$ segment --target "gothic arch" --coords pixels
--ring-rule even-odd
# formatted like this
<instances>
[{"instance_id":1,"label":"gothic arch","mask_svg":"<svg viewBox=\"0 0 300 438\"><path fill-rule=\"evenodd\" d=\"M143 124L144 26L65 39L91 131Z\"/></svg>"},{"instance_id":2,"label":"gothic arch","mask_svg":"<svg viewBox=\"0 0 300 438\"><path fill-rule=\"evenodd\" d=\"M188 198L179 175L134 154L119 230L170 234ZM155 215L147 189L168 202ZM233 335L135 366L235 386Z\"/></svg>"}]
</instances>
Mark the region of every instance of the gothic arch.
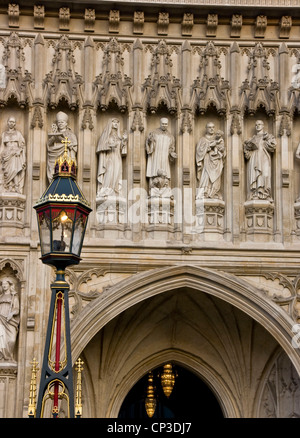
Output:
<instances>
[{"instance_id":1,"label":"gothic arch","mask_svg":"<svg viewBox=\"0 0 300 438\"><path fill-rule=\"evenodd\" d=\"M294 348L291 341L293 336L292 327L295 323L285 311L265 296L261 290L232 274L190 265L159 268L137 274L105 290L99 298L89 303L72 323L71 336L73 349L72 353L74 362L89 342L105 325L127 309L142 301L168 291L186 287L212 295L234 306L252 318L268 331L274 339L278 342L289 357L300 376L300 370L299 349Z\"/></svg>"},{"instance_id":2,"label":"gothic arch","mask_svg":"<svg viewBox=\"0 0 300 438\"><path fill-rule=\"evenodd\" d=\"M218 400L225 417L234 418L240 417L239 408L231 394L230 390L219 376L215 375L209 367L206 367L204 363L200 363L193 356L185 352L174 349L160 351L157 355L147 358L141 363L131 370L130 374L126 376L126 380L123 385L120 385L114 393L114 397L108 408L108 417L113 418L117 417L122 404L129 390L136 384L138 380L150 370L155 368L163 363L170 361L184 366L203 380L210 388Z\"/></svg>"}]
</instances>

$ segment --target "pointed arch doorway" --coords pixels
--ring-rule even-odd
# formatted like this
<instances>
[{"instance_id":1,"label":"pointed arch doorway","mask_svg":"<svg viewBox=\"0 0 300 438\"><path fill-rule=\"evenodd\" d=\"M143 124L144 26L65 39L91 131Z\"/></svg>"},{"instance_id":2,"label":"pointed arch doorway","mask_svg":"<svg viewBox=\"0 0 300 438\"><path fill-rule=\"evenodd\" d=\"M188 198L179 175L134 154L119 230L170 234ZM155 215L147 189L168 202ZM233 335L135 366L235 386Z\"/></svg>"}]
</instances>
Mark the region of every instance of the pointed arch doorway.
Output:
<instances>
[{"instance_id":1,"label":"pointed arch doorway","mask_svg":"<svg viewBox=\"0 0 300 438\"><path fill-rule=\"evenodd\" d=\"M153 383L155 387L155 396L157 403L152 419L170 419L191 418L218 419L224 417L221 408L215 395L206 383L192 372L185 368L176 364L173 368L176 373L175 383L171 395L168 397L164 394L159 377L164 367L159 367L152 370L153 378ZM118 418L135 419L144 419L149 418L145 408L145 401L147 394L148 378L148 374L142 377L131 389L125 398L121 407Z\"/></svg>"}]
</instances>

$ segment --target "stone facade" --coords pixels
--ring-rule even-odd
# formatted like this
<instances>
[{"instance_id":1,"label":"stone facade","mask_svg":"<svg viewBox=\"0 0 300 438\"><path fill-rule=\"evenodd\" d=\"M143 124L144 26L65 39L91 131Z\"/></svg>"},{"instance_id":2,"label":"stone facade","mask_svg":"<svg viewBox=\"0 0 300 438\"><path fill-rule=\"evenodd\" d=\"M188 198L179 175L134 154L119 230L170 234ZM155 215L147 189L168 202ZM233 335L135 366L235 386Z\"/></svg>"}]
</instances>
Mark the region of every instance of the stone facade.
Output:
<instances>
[{"instance_id":1,"label":"stone facade","mask_svg":"<svg viewBox=\"0 0 300 438\"><path fill-rule=\"evenodd\" d=\"M92 207L80 264L67 270L70 293L72 355L74 364L80 355L84 362L83 381L83 417L117 417L124 398L134 384L150 370L168 361L177 362L205 380L216 396L226 417L299 417L300 361L298 338L300 315L299 274L300 224L300 162L297 150L300 143L300 50L299 35L300 11L296 1L232 1L229 9L216 0L152 2L90 1L89 5L78 1L52 2L44 6L34 2L14 3L0 9L0 133L9 132L9 140L2 138L0 184L0 277L2 298L7 278L13 285L13 297L19 301L19 317L15 325L17 337L12 339L13 357L0 357L0 417L27 417L32 358L41 365L50 300L50 284L54 276L52 269L41 262L37 223L33 206L48 185L49 144L59 144L58 114L64 113L68 131L75 137L74 150L78 164L78 183ZM151 150L149 136L167 136L157 130L164 119L168 121L169 142L156 137L154 148L162 145L156 175L147 176L147 164ZM107 134L109 147L99 141L106 128L115 119L119 125L113 134ZM255 131L258 120L263 123L263 131ZM110 170L106 179L101 172L103 167ZM10 118L15 119L15 127L7 127ZM7 339L1 325L0 332L6 346Z\"/></svg>"}]
</instances>

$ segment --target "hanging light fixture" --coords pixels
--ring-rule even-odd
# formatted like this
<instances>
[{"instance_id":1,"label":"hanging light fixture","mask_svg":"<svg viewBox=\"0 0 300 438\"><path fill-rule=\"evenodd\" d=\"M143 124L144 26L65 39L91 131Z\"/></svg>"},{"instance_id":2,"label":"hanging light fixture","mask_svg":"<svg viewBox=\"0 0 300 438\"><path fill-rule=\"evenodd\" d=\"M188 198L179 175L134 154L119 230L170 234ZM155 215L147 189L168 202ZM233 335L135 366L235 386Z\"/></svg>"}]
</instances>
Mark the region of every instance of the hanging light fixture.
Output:
<instances>
[{"instance_id":1,"label":"hanging light fixture","mask_svg":"<svg viewBox=\"0 0 300 438\"><path fill-rule=\"evenodd\" d=\"M163 368L163 372L160 377L161 377L161 384L165 395L168 397L171 395L175 382L175 374L173 371L171 362L167 364L165 364Z\"/></svg>"},{"instance_id":2,"label":"hanging light fixture","mask_svg":"<svg viewBox=\"0 0 300 438\"><path fill-rule=\"evenodd\" d=\"M145 406L148 417L150 417L150 418L154 415L156 408L156 399L154 394L153 377L153 373L150 371L148 375L148 379L147 396L145 400Z\"/></svg>"}]
</instances>

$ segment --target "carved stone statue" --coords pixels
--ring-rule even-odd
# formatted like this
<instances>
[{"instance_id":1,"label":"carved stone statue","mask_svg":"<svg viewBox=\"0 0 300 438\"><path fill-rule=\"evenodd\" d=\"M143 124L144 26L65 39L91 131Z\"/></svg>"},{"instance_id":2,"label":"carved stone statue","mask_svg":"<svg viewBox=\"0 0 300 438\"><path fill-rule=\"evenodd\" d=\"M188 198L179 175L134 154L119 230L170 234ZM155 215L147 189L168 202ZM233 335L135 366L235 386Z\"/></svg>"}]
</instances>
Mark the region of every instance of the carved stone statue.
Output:
<instances>
[{"instance_id":1,"label":"carved stone statue","mask_svg":"<svg viewBox=\"0 0 300 438\"><path fill-rule=\"evenodd\" d=\"M204 198L209 198L222 199L220 192L221 184L221 180L226 154L225 146L223 137L224 133L221 131L215 131L214 123L210 122L206 124L206 132L205 136L201 138L197 144L196 149L197 178L199 182L198 188L203 190L198 190L197 199L204 195Z\"/></svg>"},{"instance_id":2,"label":"carved stone statue","mask_svg":"<svg viewBox=\"0 0 300 438\"><path fill-rule=\"evenodd\" d=\"M25 141L23 136L16 128L16 121L14 117L10 117L7 123L8 129L2 133L1 144L2 142L1 159L1 163L3 174L3 178L4 190L7 192L14 192L22 194L23 193L26 164L26 158Z\"/></svg>"},{"instance_id":3,"label":"carved stone statue","mask_svg":"<svg viewBox=\"0 0 300 438\"><path fill-rule=\"evenodd\" d=\"M0 361L14 361L13 354L14 349L19 326L19 299L18 294L15 290L13 282L10 278L5 278L1 281L0 292Z\"/></svg>"},{"instance_id":4,"label":"carved stone statue","mask_svg":"<svg viewBox=\"0 0 300 438\"><path fill-rule=\"evenodd\" d=\"M6 70L4 65L2 64L0 64L0 89L2 89L6 88Z\"/></svg>"},{"instance_id":5,"label":"carved stone statue","mask_svg":"<svg viewBox=\"0 0 300 438\"><path fill-rule=\"evenodd\" d=\"M48 133L47 152L47 175L49 183L52 179L54 170L55 160L64 153L65 145L61 142L67 137L70 143L68 143L68 153L71 158L76 159L77 151L77 138L68 125L68 115L61 111L57 113L56 122L52 124L52 128L50 133Z\"/></svg>"},{"instance_id":6,"label":"carved stone statue","mask_svg":"<svg viewBox=\"0 0 300 438\"><path fill-rule=\"evenodd\" d=\"M121 194L122 186L122 156L126 156L127 152L127 144L128 140L126 130L121 136L120 129L120 123L118 119L114 118L109 121L99 139L96 152L99 156L97 179L98 182L97 187L97 196L108 196Z\"/></svg>"},{"instance_id":7,"label":"carved stone statue","mask_svg":"<svg viewBox=\"0 0 300 438\"><path fill-rule=\"evenodd\" d=\"M169 185L169 179L168 179L165 171L159 169L157 172L158 175L154 178L153 178L151 183L150 186L150 196L153 197L163 197L161 198L168 197L172 197L171 189Z\"/></svg>"},{"instance_id":8,"label":"carved stone statue","mask_svg":"<svg viewBox=\"0 0 300 438\"><path fill-rule=\"evenodd\" d=\"M276 140L274 136L264 131L264 124L262 120L257 120L255 125L256 133L252 138L244 142L244 151L245 157L248 162L247 178L248 182L248 200L268 200L272 201L271 190L271 158L270 153L274 152L276 148Z\"/></svg>"},{"instance_id":9,"label":"carved stone statue","mask_svg":"<svg viewBox=\"0 0 300 438\"><path fill-rule=\"evenodd\" d=\"M148 156L146 175L150 180L149 182L151 187L153 178L158 177L159 171L164 173L168 180L170 182L171 175L170 166L170 162L177 158L177 154L175 152L175 139L173 135L169 133L168 128L168 119L162 118L160 121L160 127L155 130L150 132L146 140L146 152Z\"/></svg>"}]
</instances>

